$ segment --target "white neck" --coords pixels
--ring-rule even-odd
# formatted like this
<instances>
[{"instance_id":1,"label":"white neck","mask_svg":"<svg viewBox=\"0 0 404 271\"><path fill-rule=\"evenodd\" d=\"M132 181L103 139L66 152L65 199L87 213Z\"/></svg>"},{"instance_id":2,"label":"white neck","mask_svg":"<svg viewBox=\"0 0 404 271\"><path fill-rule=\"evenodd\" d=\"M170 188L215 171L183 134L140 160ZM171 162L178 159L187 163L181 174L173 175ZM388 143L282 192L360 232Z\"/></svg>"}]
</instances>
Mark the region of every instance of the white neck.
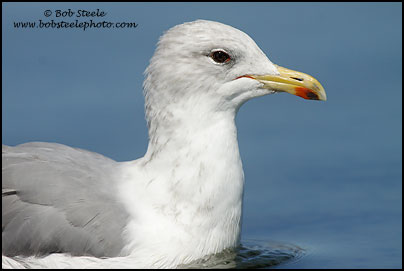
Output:
<instances>
[{"instance_id":1,"label":"white neck","mask_svg":"<svg viewBox=\"0 0 404 271\"><path fill-rule=\"evenodd\" d=\"M217 111L209 114L195 113L173 115L184 117L177 119L168 117L159 120L159 126L149 122L149 129L154 129L151 134L148 150L144 157L128 164L124 173L125 184L122 189L127 196L125 201L133 217L128 232L133 232L133 236L129 234L133 241L127 248L128 253L138 254L143 252L142 247L154 247L155 251L143 253L161 253L161 261L167 264L177 262L188 262L209 254L219 252L226 248L237 246L240 237L244 178L237 140L237 132L234 119L235 111Z\"/></svg>"}]
</instances>

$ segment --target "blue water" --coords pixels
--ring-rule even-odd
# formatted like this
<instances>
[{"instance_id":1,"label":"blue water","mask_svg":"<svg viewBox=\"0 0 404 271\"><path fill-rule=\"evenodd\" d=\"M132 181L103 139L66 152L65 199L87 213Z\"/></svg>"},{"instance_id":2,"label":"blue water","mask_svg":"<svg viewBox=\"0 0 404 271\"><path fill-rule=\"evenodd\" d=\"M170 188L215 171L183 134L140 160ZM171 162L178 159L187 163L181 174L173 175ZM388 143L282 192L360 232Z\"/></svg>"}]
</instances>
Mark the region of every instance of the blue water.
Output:
<instances>
[{"instance_id":1,"label":"blue water","mask_svg":"<svg viewBox=\"0 0 404 271\"><path fill-rule=\"evenodd\" d=\"M51 141L95 151L119 161L133 160L144 155L147 145L147 133L143 110L142 75L154 50L158 37L171 26L200 18L215 20L237 27L250 35L274 63L311 74L321 82L327 92L328 102L307 101L287 94L276 94L249 101L241 107L237 119L239 144L246 178L242 239L246 244L261 245L262 256L278 252L272 244L289 244L302 249L296 258L293 250L282 251L278 256L290 255L291 259L270 268L402 268L402 3L127 3L4 3L2 11L2 143L12 145L32 141ZM110 21L134 21L140 25L134 29L15 29L13 22L47 20L44 10L70 9L105 10L108 14L104 19Z\"/></svg>"}]
</instances>

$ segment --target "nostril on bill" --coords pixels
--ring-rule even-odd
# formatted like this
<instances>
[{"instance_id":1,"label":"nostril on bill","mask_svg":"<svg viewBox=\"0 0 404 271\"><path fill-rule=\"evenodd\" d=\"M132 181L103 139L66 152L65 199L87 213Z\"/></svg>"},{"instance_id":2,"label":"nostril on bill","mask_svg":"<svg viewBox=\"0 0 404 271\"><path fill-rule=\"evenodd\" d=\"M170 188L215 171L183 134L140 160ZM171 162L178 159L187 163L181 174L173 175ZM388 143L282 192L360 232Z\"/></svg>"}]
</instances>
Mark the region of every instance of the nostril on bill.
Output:
<instances>
[{"instance_id":1,"label":"nostril on bill","mask_svg":"<svg viewBox=\"0 0 404 271\"><path fill-rule=\"evenodd\" d=\"M298 81L304 81L304 79L303 78L291 77L289 78L291 78Z\"/></svg>"}]
</instances>

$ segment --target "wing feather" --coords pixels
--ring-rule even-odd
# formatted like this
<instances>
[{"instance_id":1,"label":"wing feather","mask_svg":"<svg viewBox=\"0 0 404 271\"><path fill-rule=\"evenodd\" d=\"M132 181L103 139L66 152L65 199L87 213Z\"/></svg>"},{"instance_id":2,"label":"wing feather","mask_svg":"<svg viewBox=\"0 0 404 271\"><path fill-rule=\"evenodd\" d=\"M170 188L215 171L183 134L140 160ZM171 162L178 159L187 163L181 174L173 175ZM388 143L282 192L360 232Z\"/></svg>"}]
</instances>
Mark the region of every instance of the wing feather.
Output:
<instances>
[{"instance_id":1,"label":"wing feather","mask_svg":"<svg viewBox=\"0 0 404 271\"><path fill-rule=\"evenodd\" d=\"M74 255L111 256L118 256L125 244L122 234L127 222L128 216L123 206L117 199L114 178L118 172L118 163L99 154L54 143L31 142L14 147L2 146L2 246L3 254L8 256L23 255L44 255L56 252L70 253Z\"/></svg>"}]
</instances>

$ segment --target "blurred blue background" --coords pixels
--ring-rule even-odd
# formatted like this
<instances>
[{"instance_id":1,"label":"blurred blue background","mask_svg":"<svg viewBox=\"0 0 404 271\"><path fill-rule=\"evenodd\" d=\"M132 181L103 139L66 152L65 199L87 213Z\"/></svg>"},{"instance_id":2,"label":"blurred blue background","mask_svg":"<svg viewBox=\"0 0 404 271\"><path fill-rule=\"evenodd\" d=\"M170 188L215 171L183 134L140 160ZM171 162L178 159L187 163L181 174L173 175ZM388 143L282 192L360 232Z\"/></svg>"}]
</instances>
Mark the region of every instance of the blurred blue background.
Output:
<instances>
[{"instance_id":1,"label":"blurred blue background","mask_svg":"<svg viewBox=\"0 0 404 271\"><path fill-rule=\"evenodd\" d=\"M241 108L237 117L240 147L246 178L242 239L274 240L299 245L308 250L307 256L296 262L278 268L402 268L402 3L2 3L2 144L13 145L33 141L56 142L97 152L119 161L132 160L143 156L147 147L147 131L144 117L142 88L143 74L160 35L172 26L197 19L208 19L231 25L249 34L274 63L313 75L323 84L329 97L327 102L307 101L288 94L271 95L250 101ZM92 21L136 22L139 27L122 29L16 29L13 22L63 20L53 16L45 18L44 10L69 9L105 10L107 16ZM74 22L75 18L62 18Z\"/></svg>"}]
</instances>

